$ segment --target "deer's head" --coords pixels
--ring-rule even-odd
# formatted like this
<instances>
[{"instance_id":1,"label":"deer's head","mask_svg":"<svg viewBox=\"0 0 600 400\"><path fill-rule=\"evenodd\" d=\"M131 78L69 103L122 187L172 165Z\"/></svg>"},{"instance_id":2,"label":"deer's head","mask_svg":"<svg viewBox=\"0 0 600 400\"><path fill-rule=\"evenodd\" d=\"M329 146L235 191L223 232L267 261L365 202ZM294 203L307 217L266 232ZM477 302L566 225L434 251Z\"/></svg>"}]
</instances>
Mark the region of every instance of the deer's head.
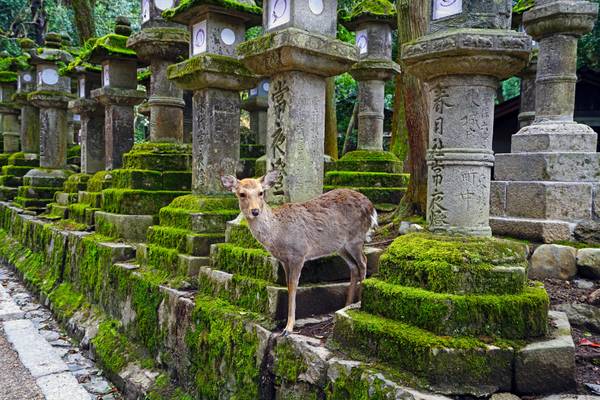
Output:
<instances>
[{"instance_id":1,"label":"deer's head","mask_svg":"<svg viewBox=\"0 0 600 400\"><path fill-rule=\"evenodd\" d=\"M256 179L248 178L240 180L231 175L222 176L221 180L224 187L235 194L239 201L240 209L248 221L257 217L261 214L265 205L265 191L272 187L278 180L279 174L278 170L272 170L263 177Z\"/></svg>"}]
</instances>

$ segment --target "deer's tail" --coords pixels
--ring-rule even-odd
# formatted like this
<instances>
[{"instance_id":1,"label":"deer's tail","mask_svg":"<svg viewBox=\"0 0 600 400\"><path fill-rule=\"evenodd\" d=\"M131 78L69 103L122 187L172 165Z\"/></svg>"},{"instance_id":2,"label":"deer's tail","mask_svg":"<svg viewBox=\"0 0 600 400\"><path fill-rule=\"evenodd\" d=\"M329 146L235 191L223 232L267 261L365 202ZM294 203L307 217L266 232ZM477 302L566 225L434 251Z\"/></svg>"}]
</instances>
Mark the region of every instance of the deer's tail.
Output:
<instances>
[{"instance_id":1,"label":"deer's tail","mask_svg":"<svg viewBox=\"0 0 600 400\"><path fill-rule=\"evenodd\" d=\"M377 212L374 208L373 210L370 217L371 217L371 225L366 235L365 242L371 242L373 233L378 226Z\"/></svg>"}]
</instances>

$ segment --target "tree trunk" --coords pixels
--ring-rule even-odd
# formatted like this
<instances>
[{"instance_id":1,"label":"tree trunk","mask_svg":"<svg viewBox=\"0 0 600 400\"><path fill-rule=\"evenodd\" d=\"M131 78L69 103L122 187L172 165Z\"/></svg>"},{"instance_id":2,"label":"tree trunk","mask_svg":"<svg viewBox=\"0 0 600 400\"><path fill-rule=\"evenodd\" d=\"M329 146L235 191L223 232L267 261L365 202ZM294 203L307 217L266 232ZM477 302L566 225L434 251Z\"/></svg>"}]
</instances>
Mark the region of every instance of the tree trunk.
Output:
<instances>
[{"instance_id":1,"label":"tree trunk","mask_svg":"<svg viewBox=\"0 0 600 400\"><path fill-rule=\"evenodd\" d=\"M405 161L408 153L408 130L406 122L406 117L403 86L403 74L398 74L395 78L395 88L393 109L394 109L391 128L392 129L391 138L390 151L396 155L400 160ZM398 56L398 64L400 60Z\"/></svg>"},{"instance_id":2,"label":"tree trunk","mask_svg":"<svg viewBox=\"0 0 600 400\"><path fill-rule=\"evenodd\" d=\"M330 156L334 160L338 160L338 145L337 138L338 134L337 129L336 103L335 92L335 77L327 78L325 110L325 154Z\"/></svg>"},{"instance_id":3,"label":"tree trunk","mask_svg":"<svg viewBox=\"0 0 600 400\"><path fill-rule=\"evenodd\" d=\"M41 46L43 45L44 41L44 36L46 25L46 16L44 7L43 0L31 0L31 4L30 6L32 18L31 28L32 34L36 43Z\"/></svg>"},{"instance_id":4,"label":"tree trunk","mask_svg":"<svg viewBox=\"0 0 600 400\"><path fill-rule=\"evenodd\" d=\"M84 44L86 40L96 36L96 31L94 15L95 0L72 0L71 2L74 12L75 23L79 37L80 44Z\"/></svg>"},{"instance_id":5,"label":"tree trunk","mask_svg":"<svg viewBox=\"0 0 600 400\"><path fill-rule=\"evenodd\" d=\"M428 119L427 94L424 83L409 74L404 74L401 78L401 90L403 94L406 126L408 131L408 142L409 148L408 157L405 167L405 172L410 173L410 180L407 192L403 199L399 211L409 214L425 215L427 200L427 168L426 159L428 143ZM430 1L398 0L397 4L398 14L398 44L406 43L426 34L428 25L430 6Z\"/></svg>"},{"instance_id":6,"label":"tree trunk","mask_svg":"<svg viewBox=\"0 0 600 400\"><path fill-rule=\"evenodd\" d=\"M350 137L355 126L358 115L358 99L357 99L354 105L352 113L346 132L344 139L344 142L342 152L342 156L348 152L350 151Z\"/></svg>"}]
</instances>

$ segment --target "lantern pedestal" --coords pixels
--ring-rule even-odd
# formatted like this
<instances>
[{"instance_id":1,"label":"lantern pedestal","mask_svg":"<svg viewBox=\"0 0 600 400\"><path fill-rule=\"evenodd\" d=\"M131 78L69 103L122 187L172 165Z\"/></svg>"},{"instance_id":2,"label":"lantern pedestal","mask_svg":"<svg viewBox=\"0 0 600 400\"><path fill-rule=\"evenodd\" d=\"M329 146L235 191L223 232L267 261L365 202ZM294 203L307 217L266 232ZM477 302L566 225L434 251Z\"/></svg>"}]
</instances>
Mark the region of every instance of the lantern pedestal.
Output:
<instances>
[{"instance_id":1,"label":"lantern pedestal","mask_svg":"<svg viewBox=\"0 0 600 400\"><path fill-rule=\"evenodd\" d=\"M305 201L320 195L323 189L324 157L324 106L326 78L340 74L348 70L356 60L356 47L328 37L295 28L286 28L243 43L238 49L246 66L258 75L270 76L267 149L267 169L278 169L281 173L281 181L275 186L270 201L281 202L294 202Z\"/></svg>"}]
</instances>

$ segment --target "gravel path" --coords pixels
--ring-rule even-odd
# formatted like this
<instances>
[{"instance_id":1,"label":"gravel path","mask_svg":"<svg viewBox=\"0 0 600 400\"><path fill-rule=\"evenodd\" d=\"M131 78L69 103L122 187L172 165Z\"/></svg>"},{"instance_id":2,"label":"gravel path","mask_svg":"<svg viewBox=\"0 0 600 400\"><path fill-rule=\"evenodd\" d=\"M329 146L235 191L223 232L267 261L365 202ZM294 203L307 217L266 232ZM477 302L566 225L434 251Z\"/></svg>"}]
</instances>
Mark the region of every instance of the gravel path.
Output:
<instances>
[{"instance_id":1,"label":"gravel path","mask_svg":"<svg viewBox=\"0 0 600 400\"><path fill-rule=\"evenodd\" d=\"M6 338L4 330L0 324L0 400L44 400L42 393L29 372L20 361L18 356Z\"/></svg>"}]
</instances>

